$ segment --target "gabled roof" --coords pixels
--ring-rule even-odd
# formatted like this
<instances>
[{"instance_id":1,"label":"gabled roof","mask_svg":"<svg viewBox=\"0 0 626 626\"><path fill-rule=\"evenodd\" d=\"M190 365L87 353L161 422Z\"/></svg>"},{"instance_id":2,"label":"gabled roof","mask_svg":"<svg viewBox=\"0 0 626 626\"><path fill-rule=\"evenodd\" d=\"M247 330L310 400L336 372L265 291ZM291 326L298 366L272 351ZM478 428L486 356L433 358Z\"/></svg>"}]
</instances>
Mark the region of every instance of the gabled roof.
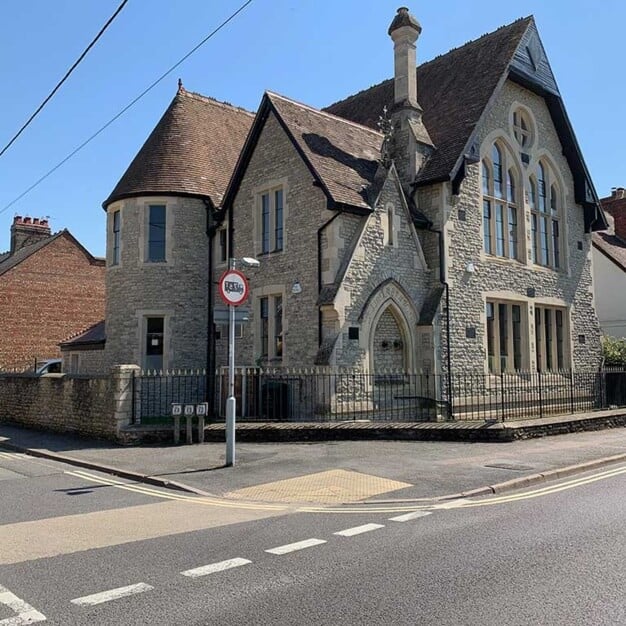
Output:
<instances>
[{"instance_id":1,"label":"gabled roof","mask_svg":"<svg viewBox=\"0 0 626 626\"><path fill-rule=\"evenodd\" d=\"M209 197L215 207L219 206L255 115L241 108L187 91L181 87L162 117L108 198L103 203L104 208L116 200L143 195L174 195Z\"/></svg>"},{"instance_id":2,"label":"gabled roof","mask_svg":"<svg viewBox=\"0 0 626 626\"><path fill-rule=\"evenodd\" d=\"M533 17L526 17L494 31L421 65L417 69L418 100L423 110L423 120L436 149L420 174L420 182L433 182L448 179L515 52L527 28L533 21ZM394 99L394 80L390 79L331 105L323 110L374 128L385 106L390 107Z\"/></svg>"},{"instance_id":3,"label":"gabled roof","mask_svg":"<svg viewBox=\"0 0 626 626\"><path fill-rule=\"evenodd\" d=\"M83 331L61 342L59 345L62 349L70 349L74 347L91 345L104 344L106 339L105 334L105 320L102 320Z\"/></svg>"},{"instance_id":4,"label":"gabled roof","mask_svg":"<svg viewBox=\"0 0 626 626\"><path fill-rule=\"evenodd\" d=\"M96 265L104 265L106 260L96 258L92 255L89 252L67 229L65 229L47 238L30 245L24 246L11 255L0 257L0 276L7 272L56 240L62 237L67 238L78 247L83 252L90 262Z\"/></svg>"},{"instance_id":5,"label":"gabled roof","mask_svg":"<svg viewBox=\"0 0 626 626\"><path fill-rule=\"evenodd\" d=\"M375 178L383 135L378 131L303 104L274 93L266 92L261 103L255 122L236 168L224 201L226 208L232 201L268 115L274 113L285 132L333 206L339 205L369 211L370 207L366 191Z\"/></svg>"}]
</instances>

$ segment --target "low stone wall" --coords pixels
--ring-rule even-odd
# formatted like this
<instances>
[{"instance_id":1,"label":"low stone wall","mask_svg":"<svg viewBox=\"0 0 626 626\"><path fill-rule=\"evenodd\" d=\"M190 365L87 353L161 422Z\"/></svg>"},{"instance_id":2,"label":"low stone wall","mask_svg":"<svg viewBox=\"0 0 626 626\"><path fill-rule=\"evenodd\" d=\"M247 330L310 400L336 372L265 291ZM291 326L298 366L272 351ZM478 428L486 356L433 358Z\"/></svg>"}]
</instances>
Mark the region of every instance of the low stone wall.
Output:
<instances>
[{"instance_id":1,"label":"low stone wall","mask_svg":"<svg viewBox=\"0 0 626 626\"><path fill-rule=\"evenodd\" d=\"M41 376L6 374L0 375L0 422L11 423L37 429L76 434L90 437L119 439L120 429L130 424L132 408L132 378L133 366L116 366L107 377L89 377L60 374Z\"/></svg>"}]
</instances>

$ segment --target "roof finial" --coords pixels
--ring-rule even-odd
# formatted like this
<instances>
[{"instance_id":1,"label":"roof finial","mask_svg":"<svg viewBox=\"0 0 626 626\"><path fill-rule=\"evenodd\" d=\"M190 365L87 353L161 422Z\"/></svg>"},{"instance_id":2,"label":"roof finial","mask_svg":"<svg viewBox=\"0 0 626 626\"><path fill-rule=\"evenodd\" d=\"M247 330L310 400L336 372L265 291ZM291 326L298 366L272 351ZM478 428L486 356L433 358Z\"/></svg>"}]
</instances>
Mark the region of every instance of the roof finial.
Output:
<instances>
[{"instance_id":1,"label":"roof finial","mask_svg":"<svg viewBox=\"0 0 626 626\"><path fill-rule=\"evenodd\" d=\"M178 93L182 93L185 92L185 89L183 85L182 80L181 78L178 78Z\"/></svg>"}]
</instances>

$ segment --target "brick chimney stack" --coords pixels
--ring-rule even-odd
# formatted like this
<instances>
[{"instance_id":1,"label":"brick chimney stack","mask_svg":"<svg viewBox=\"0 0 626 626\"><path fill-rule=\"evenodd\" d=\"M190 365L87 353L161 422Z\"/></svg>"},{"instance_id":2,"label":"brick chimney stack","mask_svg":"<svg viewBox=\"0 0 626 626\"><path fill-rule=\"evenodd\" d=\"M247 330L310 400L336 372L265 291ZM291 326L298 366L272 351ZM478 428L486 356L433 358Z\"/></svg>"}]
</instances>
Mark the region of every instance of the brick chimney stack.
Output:
<instances>
[{"instance_id":1,"label":"brick chimney stack","mask_svg":"<svg viewBox=\"0 0 626 626\"><path fill-rule=\"evenodd\" d=\"M15 216L11 229L10 253L13 254L25 246L31 245L51 236L51 231L49 225L48 220L44 218L33 218L29 217Z\"/></svg>"}]
</instances>

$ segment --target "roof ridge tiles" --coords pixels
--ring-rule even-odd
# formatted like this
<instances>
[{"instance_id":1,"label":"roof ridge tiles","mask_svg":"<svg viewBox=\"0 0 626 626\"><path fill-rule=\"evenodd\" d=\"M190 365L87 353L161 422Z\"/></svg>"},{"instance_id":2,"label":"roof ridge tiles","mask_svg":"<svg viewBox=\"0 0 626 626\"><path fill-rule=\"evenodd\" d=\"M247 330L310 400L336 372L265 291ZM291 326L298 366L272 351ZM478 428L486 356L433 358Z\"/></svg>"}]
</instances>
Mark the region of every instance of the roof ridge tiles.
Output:
<instances>
[{"instance_id":1,"label":"roof ridge tiles","mask_svg":"<svg viewBox=\"0 0 626 626\"><path fill-rule=\"evenodd\" d=\"M224 107L233 110L245 113L253 117L257 114L239 106L226 101L221 101L215 98L196 92L185 90L176 94L179 96L187 96L211 104Z\"/></svg>"},{"instance_id":2,"label":"roof ridge tiles","mask_svg":"<svg viewBox=\"0 0 626 626\"><path fill-rule=\"evenodd\" d=\"M301 102L277 93L266 89L266 95L276 97L301 107L319 115L353 126L361 130L367 131L379 137L383 137L383 133L370 127L351 120L311 106Z\"/></svg>"},{"instance_id":3,"label":"roof ridge tiles","mask_svg":"<svg viewBox=\"0 0 626 626\"><path fill-rule=\"evenodd\" d=\"M475 44L479 42L484 38L493 36L505 29L511 28L525 21L530 21L534 20L534 16L532 14L525 17L521 17L507 24L503 24L494 30L484 33L474 39L469 40L462 44L436 56L428 60L417 66L418 67L423 67L451 53L461 50L467 46Z\"/></svg>"}]
</instances>

